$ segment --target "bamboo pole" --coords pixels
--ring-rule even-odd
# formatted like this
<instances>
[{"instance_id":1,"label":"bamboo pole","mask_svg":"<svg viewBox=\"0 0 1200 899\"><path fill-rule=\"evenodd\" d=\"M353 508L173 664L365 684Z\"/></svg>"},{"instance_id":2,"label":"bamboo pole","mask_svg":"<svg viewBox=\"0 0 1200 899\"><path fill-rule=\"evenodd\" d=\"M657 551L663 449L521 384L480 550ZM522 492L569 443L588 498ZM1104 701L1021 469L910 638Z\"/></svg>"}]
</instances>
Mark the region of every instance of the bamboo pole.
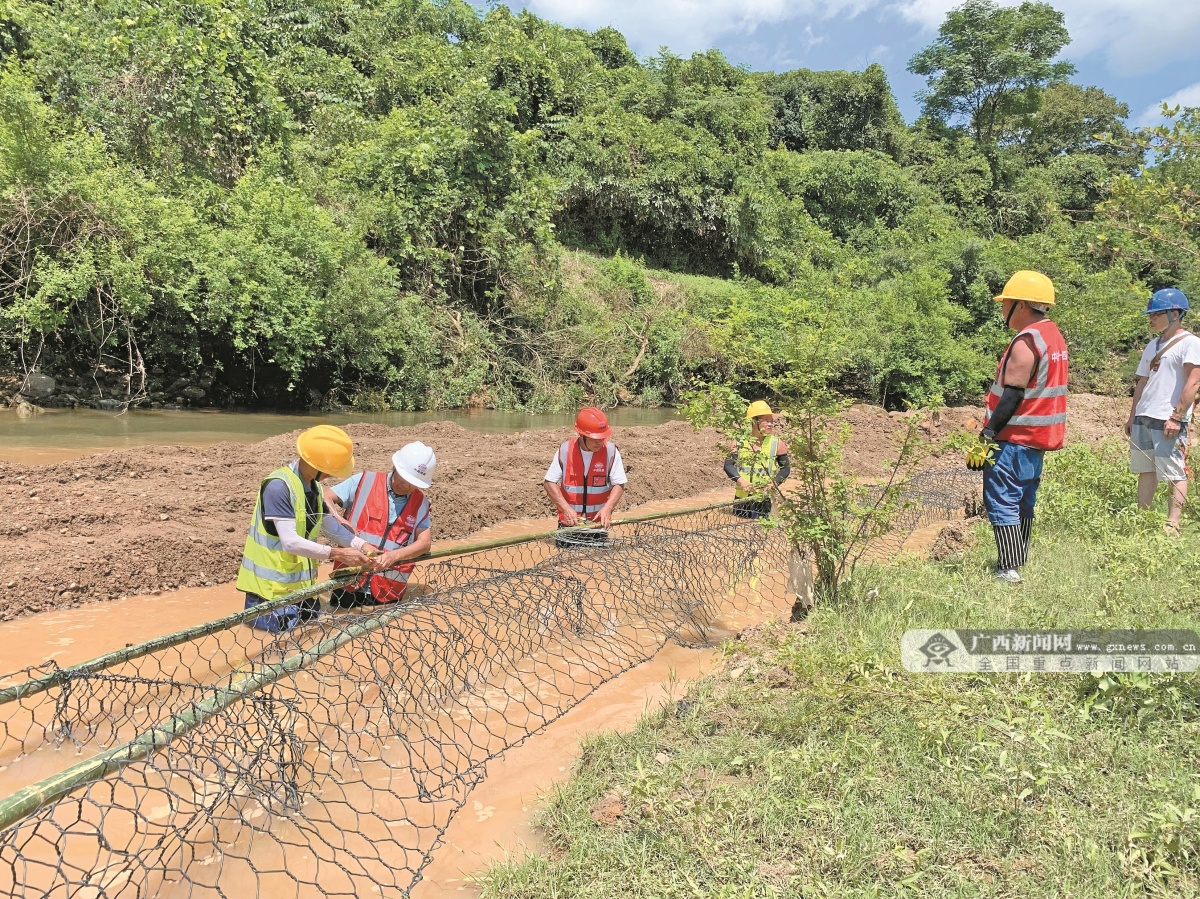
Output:
<instances>
[{"instance_id":1,"label":"bamboo pole","mask_svg":"<svg viewBox=\"0 0 1200 899\"><path fill-rule=\"evenodd\" d=\"M213 695L141 733L130 741L22 789L0 801L0 831L4 831L48 804L68 795L81 786L105 778L126 764L148 758L176 739L192 731L231 706L284 676L336 651L345 644L388 624L409 612L419 601L409 601L378 615L362 617L348 623L336 633L317 644L255 674L246 675L226 688L213 688ZM424 558L435 558L458 555L530 541L586 528L572 528L549 531L530 536L503 538L430 553ZM719 503L682 510L629 517L613 524L635 524L728 507L732 503ZM290 595L292 601L312 595L326 586L316 585ZM235 615L218 621L244 620ZM253 609L260 615L265 603ZM85 665L94 665L106 656ZM63 671L75 671L82 666Z\"/></svg>"},{"instance_id":2,"label":"bamboo pole","mask_svg":"<svg viewBox=\"0 0 1200 899\"><path fill-rule=\"evenodd\" d=\"M232 628L269 612L327 592L358 577L361 570L351 570L313 585L297 590L278 598L187 629L117 650L71 667L62 669L0 690L0 705L28 697L51 689L72 678L93 674L132 660ZM567 535L590 530L589 525L571 528L550 530L530 535L521 535L435 550L411 561L433 560L506 547L559 535ZM729 507L734 503L729 501L684 509L626 517L613 522L614 526L647 522Z\"/></svg>"},{"instance_id":3,"label":"bamboo pole","mask_svg":"<svg viewBox=\"0 0 1200 899\"><path fill-rule=\"evenodd\" d=\"M414 603L406 603L381 615L360 618L314 646L254 674L245 676L226 688L214 688L213 695L145 731L128 742L75 765L21 790L0 801L0 831L7 829L37 810L69 794L82 785L102 779L126 764L148 758L174 740L194 730L213 717L262 688L336 650L350 641L373 631L410 610Z\"/></svg>"}]
</instances>

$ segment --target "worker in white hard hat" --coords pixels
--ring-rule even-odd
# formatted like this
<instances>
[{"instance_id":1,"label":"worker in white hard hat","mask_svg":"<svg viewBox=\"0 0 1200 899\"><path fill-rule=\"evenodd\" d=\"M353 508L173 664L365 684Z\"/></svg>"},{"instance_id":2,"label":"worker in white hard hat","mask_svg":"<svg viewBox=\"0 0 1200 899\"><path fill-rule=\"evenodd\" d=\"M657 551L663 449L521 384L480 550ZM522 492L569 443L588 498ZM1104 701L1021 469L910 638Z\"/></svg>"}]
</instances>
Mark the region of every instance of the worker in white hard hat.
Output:
<instances>
[{"instance_id":1,"label":"worker in white hard hat","mask_svg":"<svg viewBox=\"0 0 1200 899\"><path fill-rule=\"evenodd\" d=\"M431 516L426 492L431 485L437 462L434 450L422 442L412 442L393 453L391 472L364 472L353 476L326 491L326 502L341 513L350 527L379 553L373 559L377 570L332 593L330 600L332 606L345 608L394 602L403 597L416 559L429 552L432 542Z\"/></svg>"}]
</instances>

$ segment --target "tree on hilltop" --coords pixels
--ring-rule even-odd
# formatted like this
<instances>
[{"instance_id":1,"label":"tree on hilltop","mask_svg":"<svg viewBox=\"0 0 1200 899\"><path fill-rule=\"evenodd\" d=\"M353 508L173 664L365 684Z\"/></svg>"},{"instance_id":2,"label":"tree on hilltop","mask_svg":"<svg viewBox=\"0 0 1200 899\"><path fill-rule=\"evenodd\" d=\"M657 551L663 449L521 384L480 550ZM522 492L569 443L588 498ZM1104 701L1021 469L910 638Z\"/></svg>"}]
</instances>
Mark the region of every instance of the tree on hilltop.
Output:
<instances>
[{"instance_id":1,"label":"tree on hilltop","mask_svg":"<svg viewBox=\"0 0 1200 899\"><path fill-rule=\"evenodd\" d=\"M1000 123L1008 117L1029 114L1037 109L1045 86L1063 81L1076 71L1071 62L1050 62L1071 41L1061 13L1045 2L1024 2L1018 7L1001 7L991 0L970 0L949 12L936 41L912 57L907 70L927 78L928 87L917 94L927 116L946 123L964 118L977 144L994 143Z\"/></svg>"}]
</instances>

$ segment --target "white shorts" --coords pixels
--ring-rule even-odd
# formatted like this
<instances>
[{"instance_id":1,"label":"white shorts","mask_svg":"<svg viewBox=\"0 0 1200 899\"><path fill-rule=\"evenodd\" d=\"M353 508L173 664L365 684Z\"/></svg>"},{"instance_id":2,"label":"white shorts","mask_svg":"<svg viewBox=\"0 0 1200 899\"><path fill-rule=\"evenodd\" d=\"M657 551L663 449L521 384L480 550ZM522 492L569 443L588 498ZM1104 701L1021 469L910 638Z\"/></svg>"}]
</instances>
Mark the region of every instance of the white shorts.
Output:
<instances>
[{"instance_id":1,"label":"white shorts","mask_svg":"<svg viewBox=\"0 0 1200 899\"><path fill-rule=\"evenodd\" d=\"M1131 471L1136 474L1155 473L1160 480L1173 481L1182 481L1187 479L1186 467L1187 425L1182 426L1180 433L1176 438L1166 438L1162 429L1164 422L1144 416L1137 416L1134 421L1129 442Z\"/></svg>"}]
</instances>

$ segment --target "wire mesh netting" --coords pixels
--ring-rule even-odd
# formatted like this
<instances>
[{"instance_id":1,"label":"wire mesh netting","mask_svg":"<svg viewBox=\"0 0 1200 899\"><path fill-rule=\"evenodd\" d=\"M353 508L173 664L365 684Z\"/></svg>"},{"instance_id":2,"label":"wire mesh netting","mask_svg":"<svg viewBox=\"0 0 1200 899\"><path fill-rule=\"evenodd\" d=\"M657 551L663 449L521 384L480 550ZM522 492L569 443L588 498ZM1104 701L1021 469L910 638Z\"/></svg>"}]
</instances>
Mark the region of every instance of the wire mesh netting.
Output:
<instances>
[{"instance_id":1,"label":"wire mesh netting","mask_svg":"<svg viewBox=\"0 0 1200 899\"><path fill-rule=\"evenodd\" d=\"M422 564L413 577L412 598L400 605L325 614L282 634L249 629L235 617L71 668L28 669L3 680L0 710L0 784L15 793L0 803L0 894L33 897L247 897L406 895L420 879L449 823L493 758L555 720L608 680L655 655L670 639L701 640L719 611L762 600L737 586L752 576L785 571L789 551L780 536L719 506L615 525L600 543L563 534L478 550ZM969 475L947 473L913 478L898 534L962 511L974 487Z\"/></svg>"}]
</instances>

